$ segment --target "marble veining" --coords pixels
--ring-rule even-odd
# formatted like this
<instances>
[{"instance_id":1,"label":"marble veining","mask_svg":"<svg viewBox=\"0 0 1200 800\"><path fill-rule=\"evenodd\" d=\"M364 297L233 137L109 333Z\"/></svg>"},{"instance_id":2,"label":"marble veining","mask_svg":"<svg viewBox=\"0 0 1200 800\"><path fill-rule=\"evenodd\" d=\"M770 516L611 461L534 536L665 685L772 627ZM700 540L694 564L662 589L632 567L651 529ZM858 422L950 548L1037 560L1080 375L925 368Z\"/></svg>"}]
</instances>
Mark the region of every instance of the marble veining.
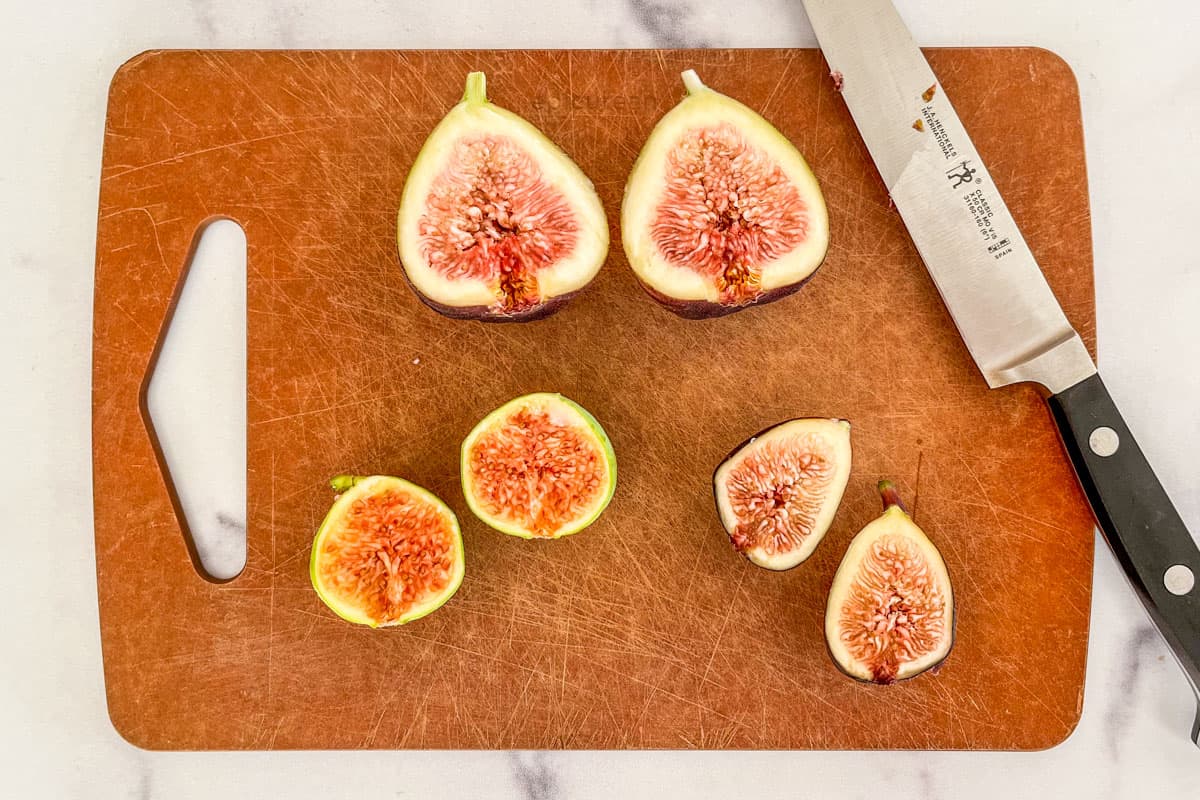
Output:
<instances>
[{"instance_id":1,"label":"marble veining","mask_svg":"<svg viewBox=\"0 0 1200 800\"><path fill-rule=\"evenodd\" d=\"M510 767L520 793L521 800L554 800L561 797L558 777L546 754L539 752L530 753L509 752Z\"/></svg>"},{"instance_id":2,"label":"marble veining","mask_svg":"<svg viewBox=\"0 0 1200 800\"><path fill-rule=\"evenodd\" d=\"M709 47L713 44L704 37L698 37L687 30L691 10L689 4L656 0L628 0L628 6L633 17L637 22L652 38L652 46L674 48Z\"/></svg>"},{"instance_id":3,"label":"marble veining","mask_svg":"<svg viewBox=\"0 0 1200 800\"><path fill-rule=\"evenodd\" d=\"M218 511L216 515L216 520L218 524L222 529L235 533L245 534L246 528L245 522L243 516L236 516L230 513L223 511Z\"/></svg>"},{"instance_id":4,"label":"marble veining","mask_svg":"<svg viewBox=\"0 0 1200 800\"><path fill-rule=\"evenodd\" d=\"M215 39L218 34L218 24L211 0L191 0L190 5L197 24L206 38L210 40Z\"/></svg>"},{"instance_id":5,"label":"marble veining","mask_svg":"<svg viewBox=\"0 0 1200 800\"><path fill-rule=\"evenodd\" d=\"M137 781L133 790L132 796L138 800L151 800L154 796L153 790L151 769L148 765L143 765L137 775Z\"/></svg>"},{"instance_id":6,"label":"marble veining","mask_svg":"<svg viewBox=\"0 0 1200 800\"><path fill-rule=\"evenodd\" d=\"M190 536L197 555L203 568L211 577L221 580L237 576L244 566L246 559L246 529L244 511L235 512L221 510L196 523L189 523L186 529L186 535Z\"/></svg>"},{"instance_id":7,"label":"marble veining","mask_svg":"<svg viewBox=\"0 0 1200 800\"><path fill-rule=\"evenodd\" d=\"M1124 649L1123 670L1119 681L1117 693L1112 697L1106 713L1106 739L1109 752L1114 759L1119 756L1122 738L1128 734L1130 724L1136 713L1144 664L1149 662L1159 649L1165 646L1155 628L1149 624L1143 624L1133 630Z\"/></svg>"}]
</instances>

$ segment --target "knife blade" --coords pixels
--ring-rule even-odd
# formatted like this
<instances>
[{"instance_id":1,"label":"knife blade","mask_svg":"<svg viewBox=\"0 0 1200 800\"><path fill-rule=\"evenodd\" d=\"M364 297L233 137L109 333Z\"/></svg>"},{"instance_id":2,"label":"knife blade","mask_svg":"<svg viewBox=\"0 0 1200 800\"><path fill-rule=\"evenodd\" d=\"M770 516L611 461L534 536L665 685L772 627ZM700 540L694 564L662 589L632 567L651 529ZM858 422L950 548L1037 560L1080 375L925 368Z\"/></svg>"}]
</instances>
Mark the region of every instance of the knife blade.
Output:
<instances>
[{"instance_id":1,"label":"knife blade","mask_svg":"<svg viewBox=\"0 0 1200 800\"><path fill-rule=\"evenodd\" d=\"M1029 380L1046 387L1050 410L1100 528L1144 606L1186 674L1200 704L1200 551L1113 403L1081 339L1067 319L951 103L890 0L802 0L830 70L840 75L841 93L917 249L982 375L992 388ZM1200 708L1191 737L1200 746Z\"/></svg>"}]
</instances>

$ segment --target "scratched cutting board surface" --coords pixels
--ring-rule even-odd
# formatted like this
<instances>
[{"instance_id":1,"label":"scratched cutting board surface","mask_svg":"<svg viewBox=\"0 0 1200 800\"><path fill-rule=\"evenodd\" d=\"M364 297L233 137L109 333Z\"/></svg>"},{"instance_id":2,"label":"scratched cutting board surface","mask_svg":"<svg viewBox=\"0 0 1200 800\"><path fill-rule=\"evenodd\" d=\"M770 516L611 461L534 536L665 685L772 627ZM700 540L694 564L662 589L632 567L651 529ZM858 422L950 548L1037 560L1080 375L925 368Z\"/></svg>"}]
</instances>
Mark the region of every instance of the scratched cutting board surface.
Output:
<instances>
[{"instance_id":1,"label":"scratched cutting board surface","mask_svg":"<svg viewBox=\"0 0 1200 800\"><path fill-rule=\"evenodd\" d=\"M96 269L93 420L97 567L107 701L115 727L144 748L1044 748L1065 739L1080 716L1088 632L1093 526L1045 407L1031 386L987 391L918 257L816 50L155 52L124 64L112 83L105 134ZM533 324L499 326L445 319L422 306L402 279L395 248L395 214L407 171L430 129L459 97L466 72L486 70L492 100L525 116L558 142L594 181L608 212L614 246L598 279L557 316ZM637 286L619 247L618 213L625 177L654 122L682 96L679 72L686 68L765 115L806 155L824 187L833 240L826 263L801 293L769 306L712 321L685 321L656 306ZM215 217L236 219L248 236L248 565L228 584L208 582L193 564L141 397L198 232ZM1083 144L1076 82L1064 61L1041 49L931 50L929 56L1074 325L1094 343L1093 279ZM442 495L462 519L468 570L458 595L434 615L402 628L376 632L339 621L312 592L307 569L312 537L332 499L325 479L341 471L402 475ZM851 536L880 511L874 483L891 476L950 566L958 601L957 644L941 672L884 689L844 678L828 659L821 629L826 591ZM535 390L560 391L589 408L608 429L618 454L621 482L608 512L586 533L557 542L525 542L488 530L467 511L458 482L459 442L481 416L511 397ZM754 568L733 551L714 514L709 475L730 448L763 426L798 415L843 416L853 421L854 470L836 522L809 562L785 574Z\"/></svg>"}]
</instances>

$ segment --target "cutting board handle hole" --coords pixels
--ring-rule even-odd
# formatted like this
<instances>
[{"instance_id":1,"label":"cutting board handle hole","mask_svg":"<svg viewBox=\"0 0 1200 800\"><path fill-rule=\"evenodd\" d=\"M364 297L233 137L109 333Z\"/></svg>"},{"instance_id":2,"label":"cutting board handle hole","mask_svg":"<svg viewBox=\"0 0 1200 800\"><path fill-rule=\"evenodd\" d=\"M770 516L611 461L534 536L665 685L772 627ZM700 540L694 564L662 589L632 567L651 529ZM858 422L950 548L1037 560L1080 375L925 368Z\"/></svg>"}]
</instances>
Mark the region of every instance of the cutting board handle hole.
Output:
<instances>
[{"instance_id":1,"label":"cutting board handle hole","mask_svg":"<svg viewBox=\"0 0 1200 800\"><path fill-rule=\"evenodd\" d=\"M219 583L235 579L246 564L246 238L242 227L225 218L209 220L198 229L142 389L142 415L153 442L193 566L204 579Z\"/></svg>"}]
</instances>

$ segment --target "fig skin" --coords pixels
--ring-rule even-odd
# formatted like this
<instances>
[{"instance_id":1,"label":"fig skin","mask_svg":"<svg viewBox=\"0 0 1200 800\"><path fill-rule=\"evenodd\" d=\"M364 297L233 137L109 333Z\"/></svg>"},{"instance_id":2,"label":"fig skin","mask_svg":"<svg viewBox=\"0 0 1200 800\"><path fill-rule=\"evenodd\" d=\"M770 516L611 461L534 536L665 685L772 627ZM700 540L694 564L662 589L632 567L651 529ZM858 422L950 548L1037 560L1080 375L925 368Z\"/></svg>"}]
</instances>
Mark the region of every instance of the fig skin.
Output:
<instances>
[{"instance_id":1,"label":"fig skin","mask_svg":"<svg viewBox=\"0 0 1200 800\"><path fill-rule=\"evenodd\" d=\"M720 483L721 471L729 462L757 440L774 431L794 423L829 422L844 427L847 435L846 448L844 455L845 463L837 466L842 472L842 478L830 491L837 493L833 503L833 510L824 528L810 533L813 543L807 553L793 563L784 565L764 563L752 557L751 553L736 547L737 552L756 566L776 572L783 572L795 569L810 558L827 533L842 499L852 465L852 449L849 442L849 432L852 426L848 420L834 417L809 417L795 417L771 425L748 437L730 451L717 465L714 469L711 482L714 501L717 507L718 519L727 535L732 535L723 518L720 491Z\"/></svg>"},{"instance_id":2,"label":"fig skin","mask_svg":"<svg viewBox=\"0 0 1200 800\"><path fill-rule=\"evenodd\" d=\"M884 508L883 514L864 527L851 542L830 586L825 621L825 640L827 653L838 671L859 683L874 686L886 686L907 681L926 673L937 674L953 650L957 636L957 605L949 572L940 553L916 523L912 521L893 482L885 479L880 481L877 486ZM872 526L886 519L888 514L901 514L904 521L922 537L936 555L946 579L945 585L950 611L947 637L948 643L940 657L915 672L883 680L863 676L850 671L834 651L831 641L830 616L834 611L831 605L833 590L847 565L846 559L858 538Z\"/></svg>"},{"instance_id":3,"label":"fig skin","mask_svg":"<svg viewBox=\"0 0 1200 800\"><path fill-rule=\"evenodd\" d=\"M452 306L438 303L420 291L411 280L401 264L401 271L407 284L424 305L443 316L453 319L499 324L533 322L547 318L561 310L574 298L581 293L583 289L545 299L537 305L518 312L509 312L499 311L495 307L483 305L467 306Z\"/></svg>"},{"instance_id":4,"label":"fig skin","mask_svg":"<svg viewBox=\"0 0 1200 800\"><path fill-rule=\"evenodd\" d=\"M811 274L800 281L786 286L781 286L758 295L750 302L738 305L730 305L704 300L685 300L673 297L660 292L647 283L639 281L644 291L658 303L681 318L692 320L700 320L713 319L730 315L745 309L768 304L787 297L799 291L814 277L820 265Z\"/></svg>"}]
</instances>

